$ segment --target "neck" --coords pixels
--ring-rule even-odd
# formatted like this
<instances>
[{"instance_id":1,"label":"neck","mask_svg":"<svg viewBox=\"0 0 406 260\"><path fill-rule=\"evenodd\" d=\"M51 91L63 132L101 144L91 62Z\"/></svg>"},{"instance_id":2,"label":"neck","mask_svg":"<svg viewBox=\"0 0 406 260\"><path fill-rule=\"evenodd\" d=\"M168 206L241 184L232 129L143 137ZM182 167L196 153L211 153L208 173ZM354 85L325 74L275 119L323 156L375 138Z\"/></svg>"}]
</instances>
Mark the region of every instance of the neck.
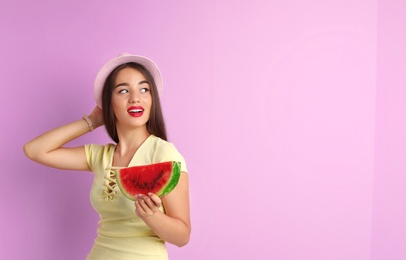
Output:
<instances>
[{"instance_id":1,"label":"neck","mask_svg":"<svg viewBox=\"0 0 406 260\"><path fill-rule=\"evenodd\" d=\"M144 127L134 128L128 130L117 127L117 132L119 140L116 151L121 155L124 155L129 152L132 153L138 149L141 145L150 135L145 126Z\"/></svg>"}]
</instances>

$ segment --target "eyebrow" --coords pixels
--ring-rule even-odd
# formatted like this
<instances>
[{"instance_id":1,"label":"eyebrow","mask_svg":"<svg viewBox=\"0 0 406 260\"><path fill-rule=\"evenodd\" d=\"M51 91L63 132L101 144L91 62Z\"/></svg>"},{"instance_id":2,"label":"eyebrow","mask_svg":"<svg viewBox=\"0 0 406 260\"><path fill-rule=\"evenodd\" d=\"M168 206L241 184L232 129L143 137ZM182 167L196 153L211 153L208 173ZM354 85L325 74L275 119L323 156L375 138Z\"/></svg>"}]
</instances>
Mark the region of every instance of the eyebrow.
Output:
<instances>
[{"instance_id":1,"label":"eyebrow","mask_svg":"<svg viewBox=\"0 0 406 260\"><path fill-rule=\"evenodd\" d=\"M127 83L120 83L116 85L115 88L122 86L129 86L129 84ZM144 84L148 84L150 83L146 80L141 80L143 81L138 82L138 85Z\"/></svg>"}]
</instances>

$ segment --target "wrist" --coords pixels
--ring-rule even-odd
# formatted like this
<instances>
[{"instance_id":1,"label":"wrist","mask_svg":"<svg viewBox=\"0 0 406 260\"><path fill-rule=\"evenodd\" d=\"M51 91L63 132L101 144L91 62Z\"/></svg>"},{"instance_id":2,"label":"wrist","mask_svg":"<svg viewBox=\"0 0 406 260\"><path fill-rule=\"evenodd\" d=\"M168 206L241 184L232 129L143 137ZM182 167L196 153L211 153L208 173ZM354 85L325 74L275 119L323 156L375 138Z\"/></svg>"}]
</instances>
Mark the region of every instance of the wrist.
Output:
<instances>
[{"instance_id":1,"label":"wrist","mask_svg":"<svg viewBox=\"0 0 406 260\"><path fill-rule=\"evenodd\" d=\"M92 120L85 114L83 114L82 118L88 125L90 132L94 130L95 128L95 126Z\"/></svg>"}]
</instances>

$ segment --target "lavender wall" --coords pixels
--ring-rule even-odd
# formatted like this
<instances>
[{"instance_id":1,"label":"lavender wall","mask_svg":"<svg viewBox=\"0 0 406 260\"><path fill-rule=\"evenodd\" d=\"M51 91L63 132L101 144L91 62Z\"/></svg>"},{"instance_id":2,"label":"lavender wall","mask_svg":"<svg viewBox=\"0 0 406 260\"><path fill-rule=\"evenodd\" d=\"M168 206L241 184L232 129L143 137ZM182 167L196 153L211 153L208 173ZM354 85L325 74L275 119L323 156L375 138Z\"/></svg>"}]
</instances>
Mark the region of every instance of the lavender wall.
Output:
<instances>
[{"instance_id":1,"label":"lavender wall","mask_svg":"<svg viewBox=\"0 0 406 260\"><path fill-rule=\"evenodd\" d=\"M159 64L164 76L163 105L171 139L186 158L190 172L193 231L191 243L185 248L168 247L173 259L405 259L406 251L403 247L406 236L404 193L402 188L406 182L404 152L405 135L404 98L404 58L405 20L402 15L406 6L398 1L336 0L290 1L133 1L40 1L2 0L0 4L0 14L1 142L0 159L3 166L0 232L0 259L84 259L95 238L98 215L91 208L88 197L93 174L49 169L25 159L21 149L25 142L50 128L72 121L91 111L94 105L92 84L98 69L105 61L122 52L138 53L149 56ZM74 141L73 145L109 142L103 128Z\"/></svg>"},{"instance_id":2,"label":"lavender wall","mask_svg":"<svg viewBox=\"0 0 406 260\"><path fill-rule=\"evenodd\" d=\"M405 114L406 108L406 77L405 73L406 65L406 25L405 20L406 2L390 0L391 1L380 1L378 7L378 24L377 31L378 39L377 44L378 50L376 114L376 135L374 189L372 247L371 246L372 259L406 259L406 205L405 201L406 193L405 185L406 179L406 118Z\"/></svg>"}]
</instances>

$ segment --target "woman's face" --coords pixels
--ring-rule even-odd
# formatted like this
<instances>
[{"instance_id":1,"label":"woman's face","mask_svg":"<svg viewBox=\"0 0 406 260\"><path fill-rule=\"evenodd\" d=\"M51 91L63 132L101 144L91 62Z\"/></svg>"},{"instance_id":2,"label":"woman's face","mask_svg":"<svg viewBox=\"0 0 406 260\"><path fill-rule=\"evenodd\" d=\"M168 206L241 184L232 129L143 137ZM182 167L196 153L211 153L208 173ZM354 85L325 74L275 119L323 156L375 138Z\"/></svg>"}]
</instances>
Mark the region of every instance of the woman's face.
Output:
<instances>
[{"instance_id":1,"label":"woman's face","mask_svg":"<svg viewBox=\"0 0 406 260\"><path fill-rule=\"evenodd\" d=\"M149 119L152 103L152 98L149 83L143 74L135 68L127 67L120 70L117 74L112 95L112 105L117 121L117 126L124 127L146 127L146 124Z\"/></svg>"}]
</instances>

